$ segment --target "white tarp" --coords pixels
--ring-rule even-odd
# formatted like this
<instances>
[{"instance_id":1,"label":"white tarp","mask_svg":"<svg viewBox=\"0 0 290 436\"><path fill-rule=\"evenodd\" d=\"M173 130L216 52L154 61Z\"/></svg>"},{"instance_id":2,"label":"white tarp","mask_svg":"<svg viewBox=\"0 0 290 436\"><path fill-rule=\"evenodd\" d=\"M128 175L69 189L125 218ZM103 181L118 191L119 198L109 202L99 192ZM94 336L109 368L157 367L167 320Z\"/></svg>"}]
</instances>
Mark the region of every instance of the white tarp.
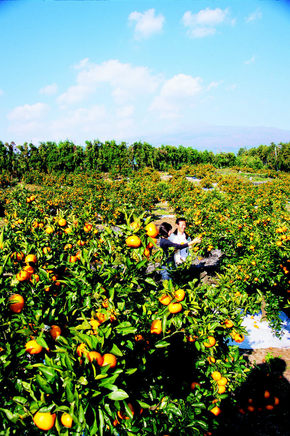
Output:
<instances>
[{"instance_id":1,"label":"white tarp","mask_svg":"<svg viewBox=\"0 0 290 436\"><path fill-rule=\"evenodd\" d=\"M243 342L238 344L232 340L228 341L230 345L238 345L240 348L247 349L270 348L268 347L279 348L290 348L290 320L284 312L280 312L280 317L282 324L281 339L278 338L273 332L269 324L266 320L262 320L262 312L252 315L248 315L244 318L242 323L243 327L247 330L248 334Z\"/></svg>"}]
</instances>

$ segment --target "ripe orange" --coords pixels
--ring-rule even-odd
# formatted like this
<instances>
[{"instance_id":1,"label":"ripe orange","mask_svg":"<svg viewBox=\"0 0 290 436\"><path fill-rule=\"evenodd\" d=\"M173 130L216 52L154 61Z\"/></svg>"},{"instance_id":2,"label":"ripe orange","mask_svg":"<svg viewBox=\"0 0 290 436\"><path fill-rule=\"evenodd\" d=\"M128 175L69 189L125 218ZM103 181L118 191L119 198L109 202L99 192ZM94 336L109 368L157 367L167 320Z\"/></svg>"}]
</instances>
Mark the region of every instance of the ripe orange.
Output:
<instances>
[{"instance_id":1,"label":"ripe orange","mask_svg":"<svg viewBox=\"0 0 290 436\"><path fill-rule=\"evenodd\" d=\"M95 351L89 351L87 355L89 361L92 362L95 360L98 364L100 366L102 366L104 361L104 359L102 355L99 352Z\"/></svg>"},{"instance_id":2,"label":"ripe orange","mask_svg":"<svg viewBox=\"0 0 290 436\"><path fill-rule=\"evenodd\" d=\"M178 313L182 310L182 306L181 303L173 303L175 302L168 304L168 308L169 312L173 314Z\"/></svg>"},{"instance_id":3,"label":"ripe orange","mask_svg":"<svg viewBox=\"0 0 290 436\"><path fill-rule=\"evenodd\" d=\"M33 420L35 425L40 429L43 430L49 430L54 426L56 415L49 412L37 412L34 416Z\"/></svg>"},{"instance_id":4,"label":"ripe orange","mask_svg":"<svg viewBox=\"0 0 290 436\"><path fill-rule=\"evenodd\" d=\"M64 414L61 417L61 423L67 428L71 428L73 423L73 420L70 414L66 413L62 413Z\"/></svg>"},{"instance_id":5,"label":"ripe orange","mask_svg":"<svg viewBox=\"0 0 290 436\"><path fill-rule=\"evenodd\" d=\"M58 221L59 226L63 227L66 226L67 222L66 219L62 218Z\"/></svg>"},{"instance_id":6,"label":"ripe orange","mask_svg":"<svg viewBox=\"0 0 290 436\"><path fill-rule=\"evenodd\" d=\"M221 409L217 406L214 407L214 408L209 411L214 414L216 416L217 416L221 413Z\"/></svg>"},{"instance_id":7,"label":"ripe orange","mask_svg":"<svg viewBox=\"0 0 290 436\"><path fill-rule=\"evenodd\" d=\"M163 294L163 296L162 294L160 298L159 296L159 302L164 305L166 305L166 306L170 304L171 300L171 297L169 295L165 294Z\"/></svg>"},{"instance_id":8,"label":"ripe orange","mask_svg":"<svg viewBox=\"0 0 290 436\"><path fill-rule=\"evenodd\" d=\"M19 294L13 294L13 295L9 297L9 307L12 312L16 313L20 313L22 310L24 306L24 298Z\"/></svg>"},{"instance_id":9,"label":"ripe orange","mask_svg":"<svg viewBox=\"0 0 290 436\"><path fill-rule=\"evenodd\" d=\"M218 371L214 371L211 375L211 376L213 379L213 380L217 381L221 379L222 377L220 372Z\"/></svg>"},{"instance_id":10,"label":"ripe orange","mask_svg":"<svg viewBox=\"0 0 290 436\"><path fill-rule=\"evenodd\" d=\"M34 268L30 265L26 265L23 269L23 270L28 272L30 275L34 273Z\"/></svg>"},{"instance_id":11,"label":"ripe orange","mask_svg":"<svg viewBox=\"0 0 290 436\"><path fill-rule=\"evenodd\" d=\"M116 366L117 362L116 356L110 353L105 353L103 356L103 361L102 366L104 366L108 365L112 368L114 368Z\"/></svg>"},{"instance_id":12,"label":"ripe orange","mask_svg":"<svg viewBox=\"0 0 290 436\"><path fill-rule=\"evenodd\" d=\"M138 224L135 220L134 222L130 223L130 227L135 230L139 229L140 227L139 222Z\"/></svg>"},{"instance_id":13,"label":"ripe orange","mask_svg":"<svg viewBox=\"0 0 290 436\"><path fill-rule=\"evenodd\" d=\"M217 380L218 385L220 386L224 386L226 385L228 381L226 377L221 377L221 378Z\"/></svg>"},{"instance_id":14,"label":"ripe orange","mask_svg":"<svg viewBox=\"0 0 290 436\"><path fill-rule=\"evenodd\" d=\"M80 343L82 344L79 344L76 351L79 357L80 357L84 354L85 356L88 352L87 347L85 343Z\"/></svg>"},{"instance_id":15,"label":"ripe orange","mask_svg":"<svg viewBox=\"0 0 290 436\"><path fill-rule=\"evenodd\" d=\"M236 333L233 338L235 342L239 343L243 342L245 338L244 335Z\"/></svg>"},{"instance_id":16,"label":"ripe orange","mask_svg":"<svg viewBox=\"0 0 290 436\"><path fill-rule=\"evenodd\" d=\"M152 322L150 332L153 334L160 334L162 331L162 324L160 319L157 319Z\"/></svg>"},{"instance_id":17,"label":"ripe orange","mask_svg":"<svg viewBox=\"0 0 290 436\"><path fill-rule=\"evenodd\" d=\"M224 386L218 386L218 393L221 394L222 394L226 391L226 387Z\"/></svg>"},{"instance_id":18,"label":"ripe orange","mask_svg":"<svg viewBox=\"0 0 290 436\"><path fill-rule=\"evenodd\" d=\"M146 230L146 234L150 237L155 238L158 234L158 230L155 224L153 223L148 223L150 224L146 225L145 230Z\"/></svg>"},{"instance_id":19,"label":"ripe orange","mask_svg":"<svg viewBox=\"0 0 290 436\"><path fill-rule=\"evenodd\" d=\"M269 398L270 396L270 392L267 390L265 390L264 394L264 398Z\"/></svg>"},{"instance_id":20,"label":"ripe orange","mask_svg":"<svg viewBox=\"0 0 290 436\"><path fill-rule=\"evenodd\" d=\"M200 383L196 382L192 382L191 385L191 390L193 390L197 387L195 386L200 386Z\"/></svg>"},{"instance_id":21,"label":"ripe orange","mask_svg":"<svg viewBox=\"0 0 290 436\"><path fill-rule=\"evenodd\" d=\"M208 360L210 364L217 362L216 361L215 357L211 356L208 356Z\"/></svg>"},{"instance_id":22,"label":"ripe orange","mask_svg":"<svg viewBox=\"0 0 290 436\"><path fill-rule=\"evenodd\" d=\"M226 328L230 328L234 326L232 325L234 325L232 321L228 319L226 319L224 323Z\"/></svg>"},{"instance_id":23,"label":"ripe orange","mask_svg":"<svg viewBox=\"0 0 290 436\"><path fill-rule=\"evenodd\" d=\"M69 261L70 263L74 263L78 260L77 256L73 255L69 257Z\"/></svg>"},{"instance_id":24,"label":"ripe orange","mask_svg":"<svg viewBox=\"0 0 290 436\"><path fill-rule=\"evenodd\" d=\"M26 256L25 259L25 263L29 263L31 262L35 263L37 262L37 258L36 255L32 254L30 254Z\"/></svg>"},{"instance_id":25,"label":"ripe orange","mask_svg":"<svg viewBox=\"0 0 290 436\"><path fill-rule=\"evenodd\" d=\"M57 325L52 325L50 330L50 334L51 336L54 340L58 338L61 334L61 328Z\"/></svg>"},{"instance_id":26,"label":"ripe orange","mask_svg":"<svg viewBox=\"0 0 290 436\"><path fill-rule=\"evenodd\" d=\"M18 252L17 254L16 252L16 257L17 261L22 261L24 257L24 254L22 252Z\"/></svg>"},{"instance_id":27,"label":"ripe orange","mask_svg":"<svg viewBox=\"0 0 290 436\"><path fill-rule=\"evenodd\" d=\"M25 345L26 352L30 354L39 354L42 350L42 346L38 344L36 340L33 339L33 340L28 341Z\"/></svg>"},{"instance_id":28,"label":"ripe orange","mask_svg":"<svg viewBox=\"0 0 290 436\"><path fill-rule=\"evenodd\" d=\"M156 238L152 238L154 242L154 243L150 241L147 246L149 249L153 247L155 243L156 246L157 240Z\"/></svg>"},{"instance_id":29,"label":"ripe orange","mask_svg":"<svg viewBox=\"0 0 290 436\"><path fill-rule=\"evenodd\" d=\"M207 338L207 342L204 342L204 346L207 348L209 348L213 347L216 343L216 341L214 337L212 336L210 336Z\"/></svg>"},{"instance_id":30,"label":"ripe orange","mask_svg":"<svg viewBox=\"0 0 290 436\"><path fill-rule=\"evenodd\" d=\"M25 281L30 279L30 275L27 271L23 270L22 270L18 273L17 273L16 277L18 280L19 281Z\"/></svg>"},{"instance_id":31,"label":"ripe orange","mask_svg":"<svg viewBox=\"0 0 290 436\"><path fill-rule=\"evenodd\" d=\"M53 227L49 226L48 226L45 231L47 234L52 234L54 230Z\"/></svg>"},{"instance_id":32,"label":"ripe orange","mask_svg":"<svg viewBox=\"0 0 290 436\"><path fill-rule=\"evenodd\" d=\"M183 301L185 297L185 291L182 289L178 289L176 290L174 295L177 302Z\"/></svg>"},{"instance_id":33,"label":"ripe orange","mask_svg":"<svg viewBox=\"0 0 290 436\"><path fill-rule=\"evenodd\" d=\"M136 235L131 235L133 236L129 236L126 240L126 244L127 246L132 248L136 248L140 247L141 243L141 242L140 238Z\"/></svg>"},{"instance_id":34,"label":"ripe orange","mask_svg":"<svg viewBox=\"0 0 290 436\"><path fill-rule=\"evenodd\" d=\"M147 246L144 251L144 256L148 258L150 257L150 251L148 247L149 246Z\"/></svg>"}]
</instances>

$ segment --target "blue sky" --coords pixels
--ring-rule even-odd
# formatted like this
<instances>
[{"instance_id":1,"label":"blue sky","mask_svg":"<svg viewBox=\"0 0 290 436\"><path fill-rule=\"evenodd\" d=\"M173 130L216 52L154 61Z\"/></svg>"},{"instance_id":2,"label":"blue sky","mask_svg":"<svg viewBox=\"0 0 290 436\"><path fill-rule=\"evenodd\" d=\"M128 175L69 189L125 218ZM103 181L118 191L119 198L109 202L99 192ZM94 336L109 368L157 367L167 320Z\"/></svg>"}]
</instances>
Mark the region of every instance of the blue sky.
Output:
<instances>
[{"instance_id":1,"label":"blue sky","mask_svg":"<svg viewBox=\"0 0 290 436\"><path fill-rule=\"evenodd\" d=\"M237 152L239 148L290 141L290 112L289 108L290 86L290 3L285 0L231 0L226 1L166 0L12 0L0 1L1 55L0 82L0 141L20 143L30 142L70 140L84 146L86 141L94 139L124 141L130 143L141 140L157 146L163 144L190 146L202 150Z\"/></svg>"}]
</instances>

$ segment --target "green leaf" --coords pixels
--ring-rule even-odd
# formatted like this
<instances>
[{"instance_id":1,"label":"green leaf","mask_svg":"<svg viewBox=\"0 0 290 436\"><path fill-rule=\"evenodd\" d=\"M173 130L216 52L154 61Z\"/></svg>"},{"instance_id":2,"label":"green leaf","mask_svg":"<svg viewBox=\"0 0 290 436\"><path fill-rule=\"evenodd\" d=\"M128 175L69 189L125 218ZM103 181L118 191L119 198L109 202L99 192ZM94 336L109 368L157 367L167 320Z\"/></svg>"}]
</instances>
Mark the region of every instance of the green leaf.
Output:
<instances>
[{"instance_id":1,"label":"green leaf","mask_svg":"<svg viewBox=\"0 0 290 436\"><path fill-rule=\"evenodd\" d=\"M116 344L113 344L112 349L111 347L110 353L111 353L117 356L122 357L123 355L122 351L118 348Z\"/></svg>"},{"instance_id":2,"label":"green leaf","mask_svg":"<svg viewBox=\"0 0 290 436\"><path fill-rule=\"evenodd\" d=\"M27 403L27 399L23 397L19 396L15 396L14 398L13 396L13 401L21 404L25 404Z\"/></svg>"},{"instance_id":3,"label":"green leaf","mask_svg":"<svg viewBox=\"0 0 290 436\"><path fill-rule=\"evenodd\" d=\"M158 341L155 345L156 348L162 348L170 346L170 343L166 341Z\"/></svg>"},{"instance_id":4,"label":"green leaf","mask_svg":"<svg viewBox=\"0 0 290 436\"><path fill-rule=\"evenodd\" d=\"M123 390L119 389L119 390L114 391L110 393L107 395L109 399L116 401L124 400L125 399L129 397L127 393Z\"/></svg>"}]
</instances>

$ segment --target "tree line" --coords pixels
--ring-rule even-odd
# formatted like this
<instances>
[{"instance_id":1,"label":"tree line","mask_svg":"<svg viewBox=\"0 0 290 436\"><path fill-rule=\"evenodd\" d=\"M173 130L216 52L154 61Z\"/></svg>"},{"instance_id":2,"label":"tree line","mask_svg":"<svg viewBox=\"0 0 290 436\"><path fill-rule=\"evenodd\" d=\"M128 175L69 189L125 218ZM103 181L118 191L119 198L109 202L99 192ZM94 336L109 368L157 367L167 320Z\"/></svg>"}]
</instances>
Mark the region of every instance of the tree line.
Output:
<instances>
[{"instance_id":1,"label":"tree line","mask_svg":"<svg viewBox=\"0 0 290 436\"><path fill-rule=\"evenodd\" d=\"M124 141L118 144L113 140L102 142L98 140L86 141L85 146L77 145L68 140L59 142L41 142L38 146L26 142L21 145L17 145L13 142L9 143L0 142L0 172L7 171L15 175L19 175L32 171L37 171L46 173L57 172L64 172L68 173L89 171L128 174L133 170L139 170L146 167L150 167L162 171L167 171L172 168L178 170L185 165L210 164L217 168L233 167L234 166L249 167L253 169L260 169L264 168L285 171L290 171L290 143L284 143L265 145L249 149L241 148L236 155L231 152L214 153L206 150L200 151L190 147L165 145L155 147L145 142L136 142L128 146Z\"/></svg>"}]
</instances>

